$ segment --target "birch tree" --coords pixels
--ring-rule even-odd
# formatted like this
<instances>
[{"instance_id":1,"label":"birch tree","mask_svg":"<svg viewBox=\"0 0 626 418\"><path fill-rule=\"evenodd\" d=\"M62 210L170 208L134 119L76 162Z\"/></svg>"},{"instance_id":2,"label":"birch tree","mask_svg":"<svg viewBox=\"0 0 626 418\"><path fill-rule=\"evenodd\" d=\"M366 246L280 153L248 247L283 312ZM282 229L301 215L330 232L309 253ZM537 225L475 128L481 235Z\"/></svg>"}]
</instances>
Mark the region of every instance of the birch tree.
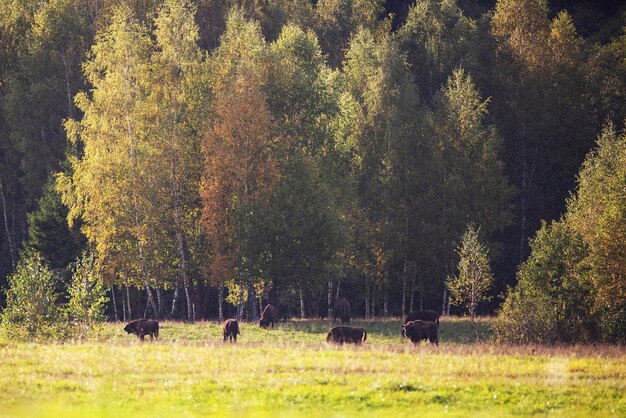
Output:
<instances>
[{"instance_id":1,"label":"birch tree","mask_svg":"<svg viewBox=\"0 0 626 418\"><path fill-rule=\"evenodd\" d=\"M84 115L80 121L71 119L65 124L68 134L74 143L84 149L81 156L70 156L71 175L58 175L58 186L63 195L63 201L69 208L68 220L71 226L79 217L83 222L82 230L95 249L97 256L115 272L127 271L145 288L148 301L156 318L160 317L161 298L159 285L150 274L150 246L157 241L150 236L153 218L160 210L153 197L157 195L155 168L151 163L158 151L151 140L150 128L153 124L145 107L150 91L150 59L152 44L148 31L133 19L130 9L121 6L114 13L111 25L98 35L85 68L86 78L93 87L91 94L79 93L76 97L76 103ZM153 285L157 289L158 306L153 294Z\"/></svg>"}]
</instances>

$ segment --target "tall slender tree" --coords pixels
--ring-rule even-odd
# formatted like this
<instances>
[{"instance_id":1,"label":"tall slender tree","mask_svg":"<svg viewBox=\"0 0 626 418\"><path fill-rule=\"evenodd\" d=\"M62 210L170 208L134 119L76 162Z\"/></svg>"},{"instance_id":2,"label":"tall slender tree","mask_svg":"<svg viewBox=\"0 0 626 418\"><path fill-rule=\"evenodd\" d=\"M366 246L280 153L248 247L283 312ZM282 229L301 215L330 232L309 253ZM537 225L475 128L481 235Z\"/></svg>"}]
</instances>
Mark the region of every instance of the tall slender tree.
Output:
<instances>
[{"instance_id":1,"label":"tall slender tree","mask_svg":"<svg viewBox=\"0 0 626 418\"><path fill-rule=\"evenodd\" d=\"M153 124L145 105L150 94L150 58L153 45L147 30L134 19L130 8L120 7L115 12L110 26L98 36L85 67L86 77L93 88L90 96L82 92L76 96L77 105L84 115L80 121L69 120L65 126L71 139L84 150L81 156L69 156L73 172L68 176L59 174L58 185L63 194L63 201L69 208L70 225L78 218L82 219L84 233L95 248L98 257L111 266L117 266L116 271L128 271L144 287L154 315L160 318L160 307L153 295L152 285L157 288L157 296L160 296L159 286L150 275L150 246L156 242L150 236L153 216L161 210L152 198L157 194L154 167L150 164L157 152L151 139L150 130Z\"/></svg>"}]
</instances>

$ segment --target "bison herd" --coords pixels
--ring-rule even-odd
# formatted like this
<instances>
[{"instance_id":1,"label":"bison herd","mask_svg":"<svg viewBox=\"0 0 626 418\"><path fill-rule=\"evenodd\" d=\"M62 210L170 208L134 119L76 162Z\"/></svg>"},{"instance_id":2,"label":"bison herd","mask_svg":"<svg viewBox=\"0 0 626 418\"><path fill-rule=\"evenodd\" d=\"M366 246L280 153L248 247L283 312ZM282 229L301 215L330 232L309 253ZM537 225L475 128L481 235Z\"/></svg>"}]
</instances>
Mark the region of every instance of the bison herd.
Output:
<instances>
[{"instance_id":1,"label":"bison herd","mask_svg":"<svg viewBox=\"0 0 626 418\"><path fill-rule=\"evenodd\" d=\"M417 344L426 339L432 344L438 345L439 314L431 310L422 310L409 313L404 320L402 326L402 335L413 343ZM341 345L345 343L360 345L367 340L367 333L365 329L358 327L353 327L344 325L350 323L351 308L347 298L340 298L335 303L333 322L339 317L343 326L336 326L329 331L326 338L327 342ZM158 321L144 318L132 321L125 326L124 331L134 334L142 341L146 335L150 335L150 341L154 338L158 341L159 329ZM237 319L228 319L223 323L222 332L224 342L230 341L236 344L237 336L241 334ZM263 310L259 324L260 328L268 328L278 321L277 310L269 303Z\"/></svg>"}]
</instances>

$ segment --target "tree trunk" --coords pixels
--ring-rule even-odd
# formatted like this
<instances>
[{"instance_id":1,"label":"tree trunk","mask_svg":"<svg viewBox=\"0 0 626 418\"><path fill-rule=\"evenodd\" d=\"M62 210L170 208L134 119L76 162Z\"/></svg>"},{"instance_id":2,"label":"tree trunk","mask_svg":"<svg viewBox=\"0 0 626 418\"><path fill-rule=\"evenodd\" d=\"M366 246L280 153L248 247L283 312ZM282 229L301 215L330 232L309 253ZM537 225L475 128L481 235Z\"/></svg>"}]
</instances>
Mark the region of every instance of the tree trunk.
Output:
<instances>
[{"instance_id":1,"label":"tree trunk","mask_svg":"<svg viewBox=\"0 0 626 418\"><path fill-rule=\"evenodd\" d=\"M111 283L110 289L111 287L112 302L114 310L114 318L115 322L118 322L119 320L116 301L114 287Z\"/></svg>"},{"instance_id":2,"label":"tree trunk","mask_svg":"<svg viewBox=\"0 0 626 418\"><path fill-rule=\"evenodd\" d=\"M218 285L218 320L220 324L224 321L223 302L223 283L220 281Z\"/></svg>"},{"instance_id":3,"label":"tree trunk","mask_svg":"<svg viewBox=\"0 0 626 418\"><path fill-rule=\"evenodd\" d=\"M194 309L193 309L191 300L189 296L189 281L187 273L187 261L185 249L186 239L182 219L180 197L180 188L176 180L175 165L173 160L171 163L172 189L174 197L174 215L176 227L177 251L178 249L179 262L178 266L179 274L184 286L187 305L187 318L190 323L193 323L195 319Z\"/></svg>"},{"instance_id":4,"label":"tree trunk","mask_svg":"<svg viewBox=\"0 0 626 418\"><path fill-rule=\"evenodd\" d=\"M407 282L406 278L407 274L407 261L405 256L404 262L402 278L402 285L401 306L401 317L404 317L406 313L406 292Z\"/></svg>"},{"instance_id":5,"label":"tree trunk","mask_svg":"<svg viewBox=\"0 0 626 418\"><path fill-rule=\"evenodd\" d=\"M244 288L243 279L240 279L239 288L239 302L237 318L240 322L243 317L244 303Z\"/></svg>"},{"instance_id":6,"label":"tree trunk","mask_svg":"<svg viewBox=\"0 0 626 418\"><path fill-rule=\"evenodd\" d=\"M442 315L445 315L446 309L447 293L447 290L444 286L443 293L442 308L441 313L442 311Z\"/></svg>"},{"instance_id":7,"label":"tree trunk","mask_svg":"<svg viewBox=\"0 0 626 418\"><path fill-rule=\"evenodd\" d=\"M0 180L0 195L2 200L3 208L3 215L4 219L5 231L7 236L7 240L9 245L9 249L12 269L14 269L16 264L15 261L15 250L14 246L9 227L7 213L7 208L5 196L3 186L2 180Z\"/></svg>"},{"instance_id":8,"label":"tree trunk","mask_svg":"<svg viewBox=\"0 0 626 418\"><path fill-rule=\"evenodd\" d=\"M129 321L132 320L132 312L130 300L129 289L128 283L128 279L126 279L126 293L127 303L128 315L128 319Z\"/></svg>"},{"instance_id":9,"label":"tree trunk","mask_svg":"<svg viewBox=\"0 0 626 418\"><path fill-rule=\"evenodd\" d=\"M192 301L192 297L190 294L189 288L189 284L185 281L184 286L185 295L187 306L187 317L189 322L192 323L195 321L195 306Z\"/></svg>"},{"instance_id":10,"label":"tree trunk","mask_svg":"<svg viewBox=\"0 0 626 418\"><path fill-rule=\"evenodd\" d=\"M150 304L154 313L156 319L160 319L159 310L154 300L148 278L147 269L143 252L143 246L140 237L136 236L135 238L137 245L141 271L141 275L145 288L148 299L148 304ZM135 150L133 126L130 117L127 117L127 131L129 138L129 151L132 165L131 172L132 185L136 185L136 179L137 175L136 171L137 165ZM138 232L141 230L141 224L139 218L139 209L137 201L137 196L135 191L133 188L132 195L132 209L134 225ZM126 114L131 115L130 111Z\"/></svg>"},{"instance_id":11,"label":"tree trunk","mask_svg":"<svg viewBox=\"0 0 626 418\"><path fill-rule=\"evenodd\" d=\"M71 72L67 63L67 60L65 56L65 51L62 51L62 58L64 69L66 88L67 106L68 106L67 110L68 118L73 120L74 116L73 94L71 90L69 75Z\"/></svg>"},{"instance_id":12,"label":"tree trunk","mask_svg":"<svg viewBox=\"0 0 626 418\"><path fill-rule=\"evenodd\" d=\"M366 320L367 320L371 319L370 302L370 288L369 281L366 277L365 282L365 316Z\"/></svg>"},{"instance_id":13,"label":"tree trunk","mask_svg":"<svg viewBox=\"0 0 626 418\"><path fill-rule=\"evenodd\" d=\"M150 304L156 319L160 319L159 310L153 296L153 294L149 284L143 251L143 245L139 239L136 239L137 244L138 248L138 252L140 261L141 273L148 300L148 304ZM139 228L138 215L135 209L135 224L137 228Z\"/></svg>"},{"instance_id":14,"label":"tree trunk","mask_svg":"<svg viewBox=\"0 0 626 418\"><path fill-rule=\"evenodd\" d=\"M122 287L121 294L122 296L121 301L122 299L123 321L126 322L127 322L127 312L126 303L124 295L123 289Z\"/></svg>"},{"instance_id":15,"label":"tree trunk","mask_svg":"<svg viewBox=\"0 0 626 418\"><path fill-rule=\"evenodd\" d=\"M300 318L303 319L304 319L305 315L305 308L303 294L302 288L300 286L299 292L300 310Z\"/></svg>"},{"instance_id":16,"label":"tree trunk","mask_svg":"<svg viewBox=\"0 0 626 418\"><path fill-rule=\"evenodd\" d=\"M178 279L174 290L174 291L171 308L170 313L170 317L173 318L175 317L176 313L179 296L179 281Z\"/></svg>"},{"instance_id":17,"label":"tree trunk","mask_svg":"<svg viewBox=\"0 0 626 418\"><path fill-rule=\"evenodd\" d=\"M162 316L163 312L163 302L162 291L160 287L159 287L157 282L155 290L157 296L158 316L157 320L158 319Z\"/></svg>"},{"instance_id":18,"label":"tree trunk","mask_svg":"<svg viewBox=\"0 0 626 418\"><path fill-rule=\"evenodd\" d=\"M332 300L332 289L333 285L332 281L328 281L327 303L328 305L328 318L332 318L333 313Z\"/></svg>"},{"instance_id":19,"label":"tree trunk","mask_svg":"<svg viewBox=\"0 0 626 418\"><path fill-rule=\"evenodd\" d=\"M383 317L388 317L388 294L386 289L384 294L383 301Z\"/></svg>"},{"instance_id":20,"label":"tree trunk","mask_svg":"<svg viewBox=\"0 0 626 418\"><path fill-rule=\"evenodd\" d=\"M527 213L531 194L529 189L533 179L537 160L538 148L534 148L531 167L528 169L528 162L525 150L522 151L524 155L522 163L522 183L520 212L520 239L519 260L521 264L524 260L526 255L526 248L528 239L527 234ZM525 137L523 142L525 145Z\"/></svg>"}]
</instances>

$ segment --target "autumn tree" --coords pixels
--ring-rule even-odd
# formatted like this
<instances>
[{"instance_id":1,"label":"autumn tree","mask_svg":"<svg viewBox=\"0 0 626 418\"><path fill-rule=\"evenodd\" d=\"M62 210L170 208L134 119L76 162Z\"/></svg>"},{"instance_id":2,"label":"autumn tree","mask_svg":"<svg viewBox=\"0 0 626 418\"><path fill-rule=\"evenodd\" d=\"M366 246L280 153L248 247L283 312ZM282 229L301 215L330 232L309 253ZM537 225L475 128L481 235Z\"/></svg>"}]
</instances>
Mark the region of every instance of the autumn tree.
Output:
<instances>
[{"instance_id":1,"label":"autumn tree","mask_svg":"<svg viewBox=\"0 0 626 418\"><path fill-rule=\"evenodd\" d=\"M256 255L249 250L255 233L255 214L257 205L266 205L274 187L277 171L272 150L276 140L273 134L273 123L264 98L258 88L247 79L245 75L241 75L229 92L216 92L215 107L216 122L208 132L205 144L205 172L201 187L203 206L202 220L212 242L214 261L213 273L218 279L227 280L236 277L240 287L240 318L243 313L243 293L246 288L252 291L253 269ZM248 313L250 319L254 320L257 310ZM255 301L254 294L249 294L250 300Z\"/></svg>"},{"instance_id":2,"label":"autumn tree","mask_svg":"<svg viewBox=\"0 0 626 418\"><path fill-rule=\"evenodd\" d=\"M184 290L187 308L187 319L192 323L195 318L194 294L190 277L190 247L194 241L189 239L199 221L199 185L202 168L201 144L204 127L203 112L207 110L209 88L207 80L208 67L205 56L198 46L199 36L197 27L194 21L195 9L188 2L166 1L156 20L156 52L153 57L151 104L158 126L154 141L159 148L158 159L151 162L162 169L158 181L162 188L159 194L168 210L162 212L158 224L165 229L165 236L173 236L172 240L167 239L162 242L175 242L175 260L168 260L167 265L177 265L174 295L170 314L175 315L180 287Z\"/></svg>"},{"instance_id":3,"label":"autumn tree","mask_svg":"<svg viewBox=\"0 0 626 418\"><path fill-rule=\"evenodd\" d=\"M72 171L70 175L59 175L58 184L69 211L68 219L71 225L79 218L83 221L82 229L102 262L111 267L110 280L122 272L126 272L145 288L149 303L155 316L160 317L162 302L159 285L154 276L150 277L150 247L156 241L150 237L152 219L161 209L153 197L158 195L155 168L151 163L158 151L151 140L150 130L153 124L145 105L148 101L151 86L149 77L152 42L146 29L133 19L130 9L121 6L116 11L110 26L98 36L85 69L87 79L93 87L91 94L79 93L75 100L83 115L81 121L71 120L65 125L70 137L83 151L80 156L69 156ZM157 291L158 305L153 295L153 285Z\"/></svg>"}]
</instances>

